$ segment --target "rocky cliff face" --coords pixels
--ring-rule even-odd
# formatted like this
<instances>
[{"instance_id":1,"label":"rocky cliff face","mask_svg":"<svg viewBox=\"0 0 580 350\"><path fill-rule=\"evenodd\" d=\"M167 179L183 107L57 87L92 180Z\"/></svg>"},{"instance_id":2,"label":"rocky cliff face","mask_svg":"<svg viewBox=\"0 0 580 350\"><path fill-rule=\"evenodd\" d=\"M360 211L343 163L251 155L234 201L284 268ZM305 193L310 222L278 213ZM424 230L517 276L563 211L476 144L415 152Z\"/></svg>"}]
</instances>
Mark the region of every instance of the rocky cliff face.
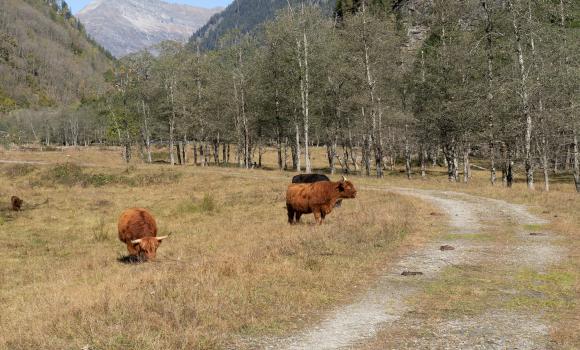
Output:
<instances>
[{"instance_id":1,"label":"rocky cliff face","mask_svg":"<svg viewBox=\"0 0 580 350\"><path fill-rule=\"evenodd\" d=\"M187 41L190 36L207 22L211 16L221 11L222 8L205 9L184 5L172 4L157 0L94 0L76 15L85 26L88 33L100 44L118 58L154 45L166 40Z\"/></svg>"}]
</instances>

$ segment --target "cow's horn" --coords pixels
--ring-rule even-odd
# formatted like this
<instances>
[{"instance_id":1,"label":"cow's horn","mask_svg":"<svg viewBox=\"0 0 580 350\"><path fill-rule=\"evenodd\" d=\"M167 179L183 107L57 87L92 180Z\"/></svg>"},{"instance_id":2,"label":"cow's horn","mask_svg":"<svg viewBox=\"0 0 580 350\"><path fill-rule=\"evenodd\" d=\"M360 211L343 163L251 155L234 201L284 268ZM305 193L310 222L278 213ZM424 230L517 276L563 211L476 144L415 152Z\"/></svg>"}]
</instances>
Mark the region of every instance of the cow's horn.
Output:
<instances>
[{"instance_id":1,"label":"cow's horn","mask_svg":"<svg viewBox=\"0 0 580 350\"><path fill-rule=\"evenodd\" d=\"M347 181L347 178L344 176L342 176L342 181L345 182Z\"/></svg>"},{"instance_id":2,"label":"cow's horn","mask_svg":"<svg viewBox=\"0 0 580 350\"><path fill-rule=\"evenodd\" d=\"M131 242L132 244L136 244L141 243L142 239L135 239L137 240L132 240Z\"/></svg>"},{"instance_id":3,"label":"cow's horn","mask_svg":"<svg viewBox=\"0 0 580 350\"><path fill-rule=\"evenodd\" d=\"M168 234L167 236L157 237L155 238L159 241L160 241L168 237Z\"/></svg>"}]
</instances>

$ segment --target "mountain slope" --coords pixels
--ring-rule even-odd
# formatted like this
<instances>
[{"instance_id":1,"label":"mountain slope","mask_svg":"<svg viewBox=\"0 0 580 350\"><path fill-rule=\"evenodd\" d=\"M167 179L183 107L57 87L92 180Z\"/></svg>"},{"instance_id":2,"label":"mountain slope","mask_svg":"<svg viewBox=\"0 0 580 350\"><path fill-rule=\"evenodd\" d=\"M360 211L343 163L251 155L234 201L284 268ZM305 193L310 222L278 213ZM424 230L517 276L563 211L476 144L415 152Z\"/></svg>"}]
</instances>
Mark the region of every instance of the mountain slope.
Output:
<instances>
[{"instance_id":1,"label":"mountain slope","mask_svg":"<svg viewBox=\"0 0 580 350\"><path fill-rule=\"evenodd\" d=\"M94 0L77 15L85 26L89 34L98 42L106 48L114 55L119 57L142 50L166 40L185 41L199 28L204 25L212 15L222 10L222 8L205 9L184 5L172 4L157 0Z\"/></svg>"},{"instance_id":2,"label":"mountain slope","mask_svg":"<svg viewBox=\"0 0 580 350\"><path fill-rule=\"evenodd\" d=\"M104 83L103 73L111 67L111 58L106 52L87 37L82 26L66 6L62 8L57 0L1 0L0 5L0 114L15 109L24 108L51 107L70 104L97 93Z\"/></svg>"},{"instance_id":3,"label":"mountain slope","mask_svg":"<svg viewBox=\"0 0 580 350\"><path fill-rule=\"evenodd\" d=\"M237 28L243 33L247 33L252 32L265 22L274 18L277 12L287 6L289 2L294 5L298 5L302 1L294 0L234 0L226 9L210 18L207 24L200 28L190 39L190 45L199 41L201 47L208 49L216 48L220 38L226 33L231 30ZM330 13L334 8L335 4L335 0L319 0L312 3L317 3L326 11Z\"/></svg>"}]
</instances>

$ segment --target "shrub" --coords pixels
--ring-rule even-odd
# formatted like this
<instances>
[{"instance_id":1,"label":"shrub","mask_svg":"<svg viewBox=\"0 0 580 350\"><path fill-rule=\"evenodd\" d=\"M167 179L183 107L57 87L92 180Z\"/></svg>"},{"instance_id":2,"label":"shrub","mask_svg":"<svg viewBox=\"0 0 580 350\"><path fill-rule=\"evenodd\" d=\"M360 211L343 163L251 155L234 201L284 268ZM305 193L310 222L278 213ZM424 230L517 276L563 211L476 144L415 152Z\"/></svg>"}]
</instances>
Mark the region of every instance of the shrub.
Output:
<instances>
[{"instance_id":1,"label":"shrub","mask_svg":"<svg viewBox=\"0 0 580 350\"><path fill-rule=\"evenodd\" d=\"M40 181L46 182L52 184L59 184L71 186L78 184L82 182L84 176L83 171L81 167L73 163L65 163L63 164L59 164L51 168L43 174Z\"/></svg>"},{"instance_id":2,"label":"shrub","mask_svg":"<svg viewBox=\"0 0 580 350\"><path fill-rule=\"evenodd\" d=\"M195 200L187 201L181 204L179 208L180 211L186 213L212 213L216 212L218 207L216 202L212 195L206 193L203 198L204 199L199 200Z\"/></svg>"},{"instance_id":3,"label":"shrub","mask_svg":"<svg viewBox=\"0 0 580 350\"><path fill-rule=\"evenodd\" d=\"M98 223L94 226L92 231L93 239L97 242L101 242L105 241L109 239L106 229L105 218L101 217Z\"/></svg>"},{"instance_id":4,"label":"shrub","mask_svg":"<svg viewBox=\"0 0 580 350\"><path fill-rule=\"evenodd\" d=\"M10 166L5 169L4 172L5 175L12 178L25 176L31 173L37 169L36 167L28 164L16 164L11 166Z\"/></svg>"},{"instance_id":5,"label":"shrub","mask_svg":"<svg viewBox=\"0 0 580 350\"><path fill-rule=\"evenodd\" d=\"M99 187L116 184L134 187L156 185L173 183L179 180L181 174L174 172L165 172L131 175L126 172L122 174L88 173L84 172L83 168L73 163L66 163L57 165L41 174L40 180L33 184L40 185L55 185L57 184L69 186L80 185L84 187L90 186Z\"/></svg>"}]
</instances>

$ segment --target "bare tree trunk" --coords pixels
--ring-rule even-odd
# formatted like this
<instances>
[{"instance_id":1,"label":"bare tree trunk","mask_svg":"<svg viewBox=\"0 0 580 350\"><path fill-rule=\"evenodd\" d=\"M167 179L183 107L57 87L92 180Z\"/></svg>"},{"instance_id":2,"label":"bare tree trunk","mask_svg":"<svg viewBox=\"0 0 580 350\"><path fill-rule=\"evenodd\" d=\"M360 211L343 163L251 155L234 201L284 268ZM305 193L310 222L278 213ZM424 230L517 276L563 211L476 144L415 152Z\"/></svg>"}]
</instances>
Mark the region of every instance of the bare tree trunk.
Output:
<instances>
[{"instance_id":1,"label":"bare tree trunk","mask_svg":"<svg viewBox=\"0 0 580 350\"><path fill-rule=\"evenodd\" d=\"M183 145L181 141L179 141L176 146L177 150L178 163L179 165L183 165L182 156L182 151Z\"/></svg>"},{"instance_id":2,"label":"bare tree trunk","mask_svg":"<svg viewBox=\"0 0 580 350\"><path fill-rule=\"evenodd\" d=\"M470 163L469 154L471 151L470 145L468 144L464 151L463 158L464 172L463 176L463 180L464 184L469 182L470 174Z\"/></svg>"},{"instance_id":3,"label":"bare tree trunk","mask_svg":"<svg viewBox=\"0 0 580 350\"><path fill-rule=\"evenodd\" d=\"M305 27L304 29L303 37L304 43L304 60L305 82L305 88L304 92L305 96L304 113L304 130L305 160L305 165L307 174L312 172L310 157L309 146L309 91L310 87L309 78L308 52L308 45Z\"/></svg>"},{"instance_id":4,"label":"bare tree trunk","mask_svg":"<svg viewBox=\"0 0 580 350\"><path fill-rule=\"evenodd\" d=\"M507 187L511 188L513 184L513 165L514 163L509 154L508 157L507 166L506 181Z\"/></svg>"},{"instance_id":5,"label":"bare tree trunk","mask_svg":"<svg viewBox=\"0 0 580 350\"><path fill-rule=\"evenodd\" d=\"M348 139L348 152L349 154L354 167L354 172L358 171L357 157L355 153L353 142L352 134L352 130L351 126L350 119L351 118L347 117L347 121ZM348 167L347 165L347 170L349 170ZM347 163L348 161L348 156L347 158Z\"/></svg>"},{"instance_id":6,"label":"bare tree trunk","mask_svg":"<svg viewBox=\"0 0 580 350\"><path fill-rule=\"evenodd\" d=\"M508 0L507 3L508 8L512 16L512 24L515 38L519 69L521 106L522 112L525 122L525 140L524 144L525 152L525 163L526 179L527 185L530 190L534 189L533 169L531 149L531 142L533 122L530 110L528 93L526 68L522 46L522 42L520 28L517 21L519 15L513 7L512 1Z\"/></svg>"},{"instance_id":7,"label":"bare tree trunk","mask_svg":"<svg viewBox=\"0 0 580 350\"><path fill-rule=\"evenodd\" d=\"M141 130L146 152L146 159L147 163L152 163L151 147L150 134L148 123L148 116L147 111L144 100L142 100L143 117L143 121L142 125Z\"/></svg>"},{"instance_id":8,"label":"bare tree trunk","mask_svg":"<svg viewBox=\"0 0 580 350\"><path fill-rule=\"evenodd\" d=\"M503 172L502 176L502 180L507 187L511 189L513 182L513 156L511 148L508 144L504 144L504 165L502 171Z\"/></svg>"},{"instance_id":9,"label":"bare tree trunk","mask_svg":"<svg viewBox=\"0 0 580 350\"><path fill-rule=\"evenodd\" d=\"M368 125L367 124L367 119L364 107L361 107L361 111L363 120L363 131L364 129L363 138L363 146L362 155L365 168L365 175L370 177L371 171L371 146L372 138L370 134Z\"/></svg>"},{"instance_id":10,"label":"bare tree trunk","mask_svg":"<svg viewBox=\"0 0 580 350\"><path fill-rule=\"evenodd\" d=\"M571 158L572 160L572 154L571 149L572 151L572 145L567 145L566 148L566 153L564 161L564 170L566 171L570 170L571 162L572 164Z\"/></svg>"},{"instance_id":11,"label":"bare tree trunk","mask_svg":"<svg viewBox=\"0 0 580 350\"><path fill-rule=\"evenodd\" d=\"M169 121L169 148L170 162L172 166L175 165L174 146L174 135L176 116L175 107L175 103L173 87L173 79L169 84L169 88L172 112Z\"/></svg>"},{"instance_id":12,"label":"bare tree trunk","mask_svg":"<svg viewBox=\"0 0 580 350\"><path fill-rule=\"evenodd\" d=\"M573 134L574 132L573 139L573 158L574 174L574 178L576 190L579 194L580 192L580 173L579 154L578 136L575 128L574 127Z\"/></svg>"},{"instance_id":13,"label":"bare tree trunk","mask_svg":"<svg viewBox=\"0 0 580 350\"><path fill-rule=\"evenodd\" d=\"M282 170L283 168L282 149L282 139L281 135L280 128L277 128L276 134L277 140L276 139L277 155L277 162L279 170Z\"/></svg>"},{"instance_id":14,"label":"bare tree trunk","mask_svg":"<svg viewBox=\"0 0 580 350\"><path fill-rule=\"evenodd\" d=\"M444 146L444 155L446 160L448 172L448 180L451 182L458 182L457 165L457 152L455 142L452 138L451 142Z\"/></svg>"},{"instance_id":15,"label":"bare tree trunk","mask_svg":"<svg viewBox=\"0 0 580 350\"><path fill-rule=\"evenodd\" d=\"M196 167L198 164L198 157L197 142L195 141L192 142L193 148L194 164Z\"/></svg>"},{"instance_id":16,"label":"bare tree trunk","mask_svg":"<svg viewBox=\"0 0 580 350\"><path fill-rule=\"evenodd\" d=\"M183 144L182 151L182 157L183 165L186 165L187 163L187 145L188 143L187 136L188 135L184 134Z\"/></svg>"},{"instance_id":17,"label":"bare tree trunk","mask_svg":"<svg viewBox=\"0 0 580 350\"><path fill-rule=\"evenodd\" d=\"M337 142L337 136L336 133L327 145L327 156L329 164L330 172L331 174L335 174L335 160L337 156L336 152Z\"/></svg>"},{"instance_id":18,"label":"bare tree trunk","mask_svg":"<svg viewBox=\"0 0 580 350\"><path fill-rule=\"evenodd\" d=\"M408 132L408 125L405 125L405 167L408 180L409 179L411 179L411 169L412 171L411 164L411 154L409 141Z\"/></svg>"},{"instance_id":19,"label":"bare tree trunk","mask_svg":"<svg viewBox=\"0 0 580 350\"><path fill-rule=\"evenodd\" d=\"M286 170L288 169L287 164L287 155L288 143L288 139L286 136L285 141L283 147L283 169Z\"/></svg>"},{"instance_id":20,"label":"bare tree trunk","mask_svg":"<svg viewBox=\"0 0 580 350\"><path fill-rule=\"evenodd\" d=\"M376 85L372 75L369 51L370 50L368 42L367 31L366 5L364 1L362 3L362 17L363 25L362 40L364 52L364 61L367 84L369 92L370 104L371 108L370 112L371 124L371 128L366 141L375 150L376 176L380 178L383 177L382 160L382 142L380 134L381 132L382 115L377 104L380 104L380 99L376 98L375 94ZM365 159L369 160L365 163L367 166L367 176L370 176L370 146L369 149L365 150L366 155ZM378 121L377 118L377 111L378 113Z\"/></svg>"},{"instance_id":21,"label":"bare tree trunk","mask_svg":"<svg viewBox=\"0 0 580 350\"><path fill-rule=\"evenodd\" d=\"M206 142L204 142L204 164L205 166L209 166L210 152L209 144L206 140Z\"/></svg>"},{"instance_id":22,"label":"bare tree trunk","mask_svg":"<svg viewBox=\"0 0 580 350\"><path fill-rule=\"evenodd\" d=\"M542 164L544 179L544 189L547 193L550 189L549 182L549 170L548 149L548 144L545 135L542 134L541 141L541 149L539 146L538 148L541 153L542 157Z\"/></svg>"},{"instance_id":23,"label":"bare tree trunk","mask_svg":"<svg viewBox=\"0 0 580 350\"><path fill-rule=\"evenodd\" d=\"M204 145L204 141L201 141L199 145L199 149L200 163L202 167L205 167L207 165L206 160L207 158L205 154Z\"/></svg>"},{"instance_id":24,"label":"bare tree trunk","mask_svg":"<svg viewBox=\"0 0 580 350\"><path fill-rule=\"evenodd\" d=\"M302 171L301 166L301 159L300 138L300 129L297 118L296 116L295 121L295 146L293 155L294 165L296 171L300 172Z\"/></svg>"},{"instance_id":25,"label":"bare tree trunk","mask_svg":"<svg viewBox=\"0 0 580 350\"><path fill-rule=\"evenodd\" d=\"M487 97L489 111L490 127L490 138L489 142L491 167L490 165L490 181L492 185L495 185L496 179L494 133L493 134L494 122L493 124L494 117L492 112L493 106L493 47L492 42L493 24L490 10L488 0L483 0L482 3L483 8L486 15L485 31L486 35L486 45L487 67L488 92Z\"/></svg>"},{"instance_id":26,"label":"bare tree trunk","mask_svg":"<svg viewBox=\"0 0 580 350\"><path fill-rule=\"evenodd\" d=\"M439 152L439 145L437 145L433 151L432 156L432 162L431 167L435 168L438 164Z\"/></svg>"},{"instance_id":27,"label":"bare tree trunk","mask_svg":"<svg viewBox=\"0 0 580 350\"><path fill-rule=\"evenodd\" d=\"M230 146L231 146L229 142L228 142L226 146L227 147L226 156L225 161L226 159L226 165L230 163Z\"/></svg>"},{"instance_id":28,"label":"bare tree trunk","mask_svg":"<svg viewBox=\"0 0 580 350\"><path fill-rule=\"evenodd\" d=\"M297 55L300 71L300 89L302 113L303 118L304 136L304 143L305 169L307 173L311 173L311 165L309 155L309 78L308 55L308 44L305 27L302 40L297 40Z\"/></svg>"},{"instance_id":29,"label":"bare tree trunk","mask_svg":"<svg viewBox=\"0 0 580 350\"><path fill-rule=\"evenodd\" d=\"M420 162L421 164L421 176L422 178L426 178L426 167L427 155L427 151L425 148L424 144L421 144L420 150L421 154Z\"/></svg>"}]
</instances>

